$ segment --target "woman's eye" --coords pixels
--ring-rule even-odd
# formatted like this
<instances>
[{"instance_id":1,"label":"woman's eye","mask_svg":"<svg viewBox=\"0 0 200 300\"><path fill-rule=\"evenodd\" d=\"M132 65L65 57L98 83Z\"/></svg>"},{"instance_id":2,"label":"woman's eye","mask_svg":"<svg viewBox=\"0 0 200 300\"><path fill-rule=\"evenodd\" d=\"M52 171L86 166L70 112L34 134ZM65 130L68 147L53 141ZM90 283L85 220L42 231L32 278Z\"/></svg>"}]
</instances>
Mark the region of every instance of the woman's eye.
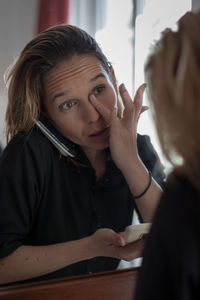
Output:
<instances>
[{"instance_id":1,"label":"woman's eye","mask_svg":"<svg viewBox=\"0 0 200 300\"><path fill-rule=\"evenodd\" d=\"M59 105L59 109L62 111L66 111L72 108L76 103L76 101L71 100L67 100L69 101L66 101L63 103Z\"/></svg>"},{"instance_id":2,"label":"woman's eye","mask_svg":"<svg viewBox=\"0 0 200 300\"><path fill-rule=\"evenodd\" d=\"M93 93L95 94L93 95L97 95L101 93L105 88L105 86L99 86L95 88Z\"/></svg>"}]
</instances>

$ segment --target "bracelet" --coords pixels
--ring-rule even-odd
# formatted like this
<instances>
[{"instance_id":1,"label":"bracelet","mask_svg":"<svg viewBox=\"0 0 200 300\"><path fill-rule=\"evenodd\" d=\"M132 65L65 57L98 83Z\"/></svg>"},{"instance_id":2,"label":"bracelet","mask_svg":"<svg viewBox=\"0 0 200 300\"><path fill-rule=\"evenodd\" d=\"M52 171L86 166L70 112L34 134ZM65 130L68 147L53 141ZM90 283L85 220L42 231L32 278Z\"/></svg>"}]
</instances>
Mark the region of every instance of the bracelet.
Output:
<instances>
[{"instance_id":1,"label":"bracelet","mask_svg":"<svg viewBox=\"0 0 200 300\"><path fill-rule=\"evenodd\" d=\"M138 196L134 196L134 199L137 199L141 197L147 192L151 185L152 179L152 175L151 171L148 171L149 175L149 181L147 186L143 192L139 195Z\"/></svg>"}]
</instances>

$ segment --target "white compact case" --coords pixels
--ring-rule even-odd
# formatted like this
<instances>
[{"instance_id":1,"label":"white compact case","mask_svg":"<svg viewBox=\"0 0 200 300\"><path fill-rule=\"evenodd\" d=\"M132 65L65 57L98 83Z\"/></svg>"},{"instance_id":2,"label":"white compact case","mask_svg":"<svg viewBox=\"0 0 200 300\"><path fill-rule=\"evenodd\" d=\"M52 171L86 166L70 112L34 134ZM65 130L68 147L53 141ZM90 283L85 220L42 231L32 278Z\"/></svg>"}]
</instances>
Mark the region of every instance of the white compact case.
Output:
<instances>
[{"instance_id":1,"label":"white compact case","mask_svg":"<svg viewBox=\"0 0 200 300\"><path fill-rule=\"evenodd\" d=\"M144 223L140 224L130 225L126 227L124 232L121 233L124 237L127 243L133 242L140 239L149 232L151 225L151 223Z\"/></svg>"}]
</instances>

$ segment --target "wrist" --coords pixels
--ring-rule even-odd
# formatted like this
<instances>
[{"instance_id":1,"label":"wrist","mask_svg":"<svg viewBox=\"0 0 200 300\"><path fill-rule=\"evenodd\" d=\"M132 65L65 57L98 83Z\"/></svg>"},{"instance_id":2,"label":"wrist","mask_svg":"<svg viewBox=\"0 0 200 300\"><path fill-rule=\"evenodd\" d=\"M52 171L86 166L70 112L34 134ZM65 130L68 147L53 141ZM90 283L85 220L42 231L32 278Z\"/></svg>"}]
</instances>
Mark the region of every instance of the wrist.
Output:
<instances>
[{"instance_id":1,"label":"wrist","mask_svg":"<svg viewBox=\"0 0 200 300\"><path fill-rule=\"evenodd\" d=\"M129 162L125 167L124 165L122 169L121 167L121 170L125 177L131 176L129 175L131 174L136 176L141 174L142 173L147 172L147 170L142 161L138 156L137 158L129 160Z\"/></svg>"},{"instance_id":2,"label":"wrist","mask_svg":"<svg viewBox=\"0 0 200 300\"><path fill-rule=\"evenodd\" d=\"M84 258L87 259L91 259L97 256L97 250L98 250L94 240L93 235L90 235L90 236L83 238L83 244L82 246L84 247L82 248L83 250L84 255L85 253Z\"/></svg>"},{"instance_id":3,"label":"wrist","mask_svg":"<svg viewBox=\"0 0 200 300\"><path fill-rule=\"evenodd\" d=\"M152 175L151 171L148 171L149 175L149 180L147 185L141 193L137 195L133 195L134 199L138 199L145 195L146 193L149 189L151 185L152 181Z\"/></svg>"}]
</instances>

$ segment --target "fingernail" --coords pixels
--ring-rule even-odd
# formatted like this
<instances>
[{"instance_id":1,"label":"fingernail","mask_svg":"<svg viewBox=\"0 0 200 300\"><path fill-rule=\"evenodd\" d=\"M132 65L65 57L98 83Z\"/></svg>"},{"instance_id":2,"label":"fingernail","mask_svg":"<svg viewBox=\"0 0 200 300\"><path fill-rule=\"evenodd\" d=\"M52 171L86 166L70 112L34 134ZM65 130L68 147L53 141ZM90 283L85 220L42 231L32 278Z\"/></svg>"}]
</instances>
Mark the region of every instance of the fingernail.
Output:
<instances>
[{"instance_id":1,"label":"fingernail","mask_svg":"<svg viewBox=\"0 0 200 300\"><path fill-rule=\"evenodd\" d=\"M91 94L90 96L90 100L93 102L94 101L96 101L96 97L93 95L95 94Z\"/></svg>"},{"instance_id":2,"label":"fingernail","mask_svg":"<svg viewBox=\"0 0 200 300\"><path fill-rule=\"evenodd\" d=\"M149 107L147 106L143 106L143 111L149 110Z\"/></svg>"},{"instance_id":3,"label":"fingernail","mask_svg":"<svg viewBox=\"0 0 200 300\"><path fill-rule=\"evenodd\" d=\"M139 89L139 94L142 95L143 94L146 87L146 83L144 83L144 85L143 83Z\"/></svg>"},{"instance_id":4,"label":"fingernail","mask_svg":"<svg viewBox=\"0 0 200 300\"><path fill-rule=\"evenodd\" d=\"M125 92L126 90L125 84L123 82L120 87L121 92Z\"/></svg>"},{"instance_id":5,"label":"fingernail","mask_svg":"<svg viewBox=\"0 0 200 300\"><path fill-rule=\"evenodd\" d=\"M143 83L141 87L142 91L144 91L147 85L145 82L144 85Z\"/></svg>"}]
</instances>

